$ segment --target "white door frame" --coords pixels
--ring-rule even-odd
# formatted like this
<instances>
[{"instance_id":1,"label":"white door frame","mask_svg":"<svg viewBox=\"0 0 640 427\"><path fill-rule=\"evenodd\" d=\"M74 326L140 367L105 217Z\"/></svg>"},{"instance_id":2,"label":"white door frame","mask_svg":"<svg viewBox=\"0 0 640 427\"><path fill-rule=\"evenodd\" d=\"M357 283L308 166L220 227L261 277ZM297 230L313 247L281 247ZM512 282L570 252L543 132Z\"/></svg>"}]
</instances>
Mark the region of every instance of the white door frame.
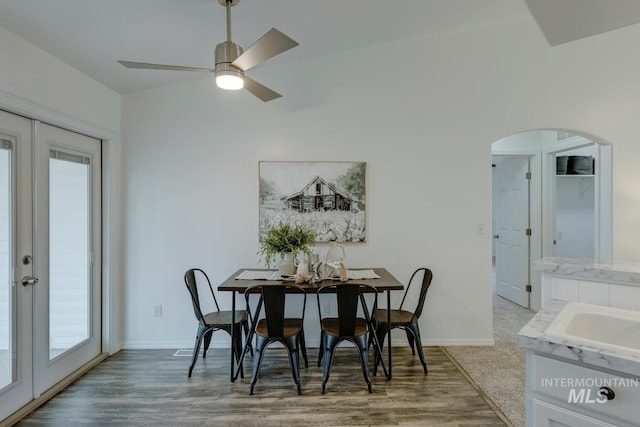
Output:
<instances>
[{"instance_id":1,"label":"white door frame","mask_svg":"<svg viewBox=\"0 0 640 427\"><path fill-rule=\"evenodd\" d=\"M542 174L549 178L543 181L542 193L544 197L543 202L543 240L542 257L554 257L555 249L553 244L556 234L555 224L556 210L556 154L565 151L594 145L595 149L594 155L596 167L594 180L595 186L595 204L594 208L595 222L595 237L594 260L599 261L611 261L612 257L612 146L582 137L577 135L551 147L543 149L543 157Z\"/></svg>"}]
</instances>

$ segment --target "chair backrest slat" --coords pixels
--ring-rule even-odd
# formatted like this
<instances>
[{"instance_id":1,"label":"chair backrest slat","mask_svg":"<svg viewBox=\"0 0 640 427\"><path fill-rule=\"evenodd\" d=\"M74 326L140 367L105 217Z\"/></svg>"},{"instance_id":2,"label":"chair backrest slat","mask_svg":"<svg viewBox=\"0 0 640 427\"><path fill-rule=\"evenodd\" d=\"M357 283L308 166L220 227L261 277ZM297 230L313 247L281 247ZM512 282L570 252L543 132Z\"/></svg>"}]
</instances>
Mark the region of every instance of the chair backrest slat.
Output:
<instances>
[{"instance_id":1,"label":"chair backrest slat","mask_svg":"<svg viewBox=\"0 0 640 427\"><path fill-rule=\"evenodd\" d=\"M184 276L185 284L191 296L195 316L199 321L204 323L204 315L201 309L200 298L198 288L198 283L196 273L200 273L205 279L208 286L217 311L220 311L214 291L208 276L202 269L197 268L193 268L186 271Z\"/></svg>"},{"instance_id":2,"label":"chair backrest slat","mask_svg":"<svg viewBox=\"0 0 640 427\"><path fill-rule=\"evenodd\" d=\"M415 278L417 277L419 273L422 273L422 279L420 291L417 302L416 307L413 313L412 321L414 321L420 317L422 313L423 309L424 303L426 299L427 292L432 281L433 274L431 270L427 268L419 268L415 270L410 279L406 290L399 308L402 309L410 290Z\"/></svg>"},{"instance_id":3,"label":"chair backrest slat","mask_svg":"<svg viewBox=\"0 0 640 427\"><path fill-rule=\"evenodd\" d=\"M421 316L426 298L427 292L429 288L432 281L432 271L429 269L425 269L421 287L421 290L417 307L414 313L414 317L417 318Z\"/></svg>"},{"instance_id":4,"label":"chair backrest slat","mask_svg":"<svg viewBox=\"0 0 640 427\"><path fill-rule=\"evenodd\" d=\"M322 319L320 303L320 294L335 293L337 302L339 335L345 337L354 336L355 332L356 322L358 315L358 307L361 306L365 319L370 319L370 315L375 309L377 290L372 286L364 284L351 283L347 284L341 283L321 286L317 291L318 309ZM363 295L363 291L374 294L373 304L373 308L369 308Z\"/></svg>"},{"instance_id":5,"label":"chair backrest slat","mask_svg":"<svg viewBox=\"0 0 640 427\"><path fill-rule=\"evenodd\" d=\"M355 332L356 320L358 307L359 285L354 285L353 284L336 286L339 330L339 334L342 336L353 336Z\"/></svg>"},{"instance_id":6,"label":"chair backrest slat","mask_svg":"<svg viewBox=\"0 0 640 427\"><path fill-rule=\"evenodd\" d=\"M263 286L262 291L264 300L265 316L267 320L267 328L269 336L274 337L282 337L284 333L285 303L285 287L279 286Z\"/></svg>"},{"instance_id":7,"label":"chair backrest slat","mask_svg":"<svg viewBox=\"0 0 640 427\"><path fill-rule=\"evenodd\" d=\"M262 294L257 307L254 320L257 321L259 317L261 308L264 307L264 315L267 325L267 332L270 337L284 337L284 322L286 318L285 310L287 295L296 294L302 294L303 301L300 318L304 318L304 314L306 307L306 295L304 291L300 286L291 284L283 284L279 285L257 285L249 287L245 291L245 296L247 307L249 307L249 295L257 290Z\"/></svg>"}]
</instances>

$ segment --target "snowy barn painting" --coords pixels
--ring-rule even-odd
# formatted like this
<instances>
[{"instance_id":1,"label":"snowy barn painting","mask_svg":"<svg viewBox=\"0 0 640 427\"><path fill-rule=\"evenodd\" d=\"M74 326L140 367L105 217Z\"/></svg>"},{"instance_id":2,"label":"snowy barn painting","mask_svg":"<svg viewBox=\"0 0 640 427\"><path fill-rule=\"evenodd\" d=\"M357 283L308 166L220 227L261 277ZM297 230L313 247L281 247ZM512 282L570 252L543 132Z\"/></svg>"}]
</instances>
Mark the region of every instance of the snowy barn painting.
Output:
<instances>
[{"instance_id":1,"label":"snowy barn painting","mask_svg":"<svg viewBox=\"0 0 640 427\"><path fill-rule=\"evenodd\" d=\"M287 197L285 203L287 208L293 210L300 212L306 212L322 210L333 210L350 211L352 206L353 198L344 191L337 189L334 185L327 183L321 176L317 176L299 191Z\"/></svg>"},{"instance_id":2,"label":"snowy barn painting","mask_svg":"<svg viewBox=\"0 0 640 427\"><path fill-rule=\"evenodd\" d=\"M303 225L315 233L317 242L323 242L335 239L342 242L364 242L366 235L366 162L281 162L261 161L259 165L259 185L260 233L261 237L269 228L283 222L299 225Z\"/></svg>"}]
</instances>

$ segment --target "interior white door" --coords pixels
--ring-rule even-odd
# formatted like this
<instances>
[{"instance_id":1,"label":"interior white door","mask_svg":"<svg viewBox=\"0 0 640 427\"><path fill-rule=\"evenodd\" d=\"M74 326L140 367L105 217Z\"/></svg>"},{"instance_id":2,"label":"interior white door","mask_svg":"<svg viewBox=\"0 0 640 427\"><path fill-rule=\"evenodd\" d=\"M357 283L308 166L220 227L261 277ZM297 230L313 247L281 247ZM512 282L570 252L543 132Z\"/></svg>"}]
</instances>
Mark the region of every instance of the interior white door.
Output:
<instances>
[{"instance_id":1,"label":"interior white door","mask_svg":"<svg viewBox=\"0 0 640 427\"><path fill-rule=\"evenodd\" d=\"M496 294L524 307L529 307L529 294L526 290L526 286L529 282L530 271L529 254L529 237L527 233L529 226L529 202L530 192L528 175L530 171L530 160L526 157L505 157L503 161L497 164L494 176L497 181L494 197L498 198L496 205L496 224L497 232L494 236L497 242L496 247L496 263L495 267L496 283Z\"/></svg>"},{"instance_id":2,"label":"interior white door","mask_svg":"<svg viewBox=\"0 0 640 427\"><path fill-rule=\"evenodd\" d=\"M33 399L32 340L33 297L34 287L30 285L22 286L22 278L30 278L33 274L31 258L32 254L32 202L31 157L32 132L31 121L22 117L0 111L0 421Z\"/></svg>"},{"instance_id":3,"label":"interior white door","mask_svg":"<svg viewBox=\"0 0 640 427\"><path fill-rule=\"evenodd\" d=\"M101 350L101 324L100 319L101 291L100 268L101 252L101 174L100 141L92 138L42 123L36 122L34 157L35 169L35 229L34 272L39 281L35 288L34 344L35 348L34 396L37 396L100 354Z\"/></svg>"}]
</instances>

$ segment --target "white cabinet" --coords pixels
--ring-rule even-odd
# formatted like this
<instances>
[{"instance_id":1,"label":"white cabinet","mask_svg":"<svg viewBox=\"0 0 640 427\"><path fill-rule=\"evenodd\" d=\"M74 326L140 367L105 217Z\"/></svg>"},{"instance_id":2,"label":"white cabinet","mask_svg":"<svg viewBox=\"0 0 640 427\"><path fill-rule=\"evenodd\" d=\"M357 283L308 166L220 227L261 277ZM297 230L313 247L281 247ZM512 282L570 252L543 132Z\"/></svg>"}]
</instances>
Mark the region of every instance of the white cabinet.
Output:
<instances>
[{"instance_id":1,"label":"white cabinet","mask_svg":"<svg viewBox=\"0 0 640 427\"><path fill-rule=\"evenodd\" d=\"M533 426L558 427L617 427L616 425L601 421L597 419L583 415L579 413L537 399L533 399Z\"/></svg>"},{"instance_id":2,"label":"white cabinet","mask_svg":"<svg viewBox=\"0 0 640 427\"><path fill-rule=\"evenodd\" d=\"M573 301L625 309L640 311L640 287L637 282L633 285L622 284L582 279L576 279L565 276L557 276L553 274L543 273L542 278L542 289L541 293L543 306L553 299L557 299L567 301Z\"/></svg>"},{"instance_id":3,"label":"white cabinet","mask_svg":"<svg viewBox=\"0 0 640 427\"><path fill-rule=\"evenodd\" d=\"M547 257L533 263L533 268L541 273L540 307L544 307L552 299L583 302L587 303L640 311L640 262L632 262L612 261L608 262L584 259L570 259Z\"/></svg>"},{"instance_id":4,"label":"white cabinet","mask_svg":"<svg viewBox=\"0 0 640 427\"><path fill-rule=\"evenodd\" d=\"M551 426L612 426L623 427L640 426L640 411L640 379L625 373L600 369L578 362L554 358L528 350L527 355L527 423L528 427Z\"/></svg>"}]
</instances>

